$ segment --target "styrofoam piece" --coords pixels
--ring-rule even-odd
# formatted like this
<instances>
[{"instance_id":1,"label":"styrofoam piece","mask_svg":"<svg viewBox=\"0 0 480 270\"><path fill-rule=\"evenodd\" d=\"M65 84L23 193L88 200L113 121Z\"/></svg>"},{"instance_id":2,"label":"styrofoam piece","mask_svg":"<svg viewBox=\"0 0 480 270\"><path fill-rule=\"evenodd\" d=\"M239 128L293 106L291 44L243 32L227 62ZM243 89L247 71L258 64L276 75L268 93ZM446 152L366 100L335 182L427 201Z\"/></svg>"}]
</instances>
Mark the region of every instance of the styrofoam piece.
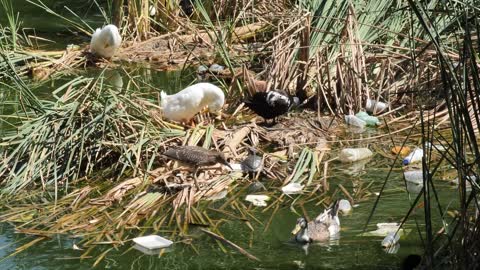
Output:
<instances>
[{"instance_id":1,"label":"styrofoam piece","mask_svg":"<svg viewBox=\"0 0 480 270\"><path fill-rule=\"evenodd\" d=\"M246 196L245 200L250 202L254 205L257 206L263 206L261 207L267 206L267 205L266 201L270 200L270 197L266 195L260 195L250 194Z\"/></svg>"},{"instance_id":2,"label":"styrofoam piece","mask_svg":"<svg viewBox=\"0 0 480 270\"><path fill-rule=\"evenodd\" d=\"M145 236L134 238L133 240L136 244L144 248L152 250L153 249L157 249L164 248L168 247L173 244L173 242L167 239L157 235L147 235L149 236Z\"/></svg>"}]
</instances>

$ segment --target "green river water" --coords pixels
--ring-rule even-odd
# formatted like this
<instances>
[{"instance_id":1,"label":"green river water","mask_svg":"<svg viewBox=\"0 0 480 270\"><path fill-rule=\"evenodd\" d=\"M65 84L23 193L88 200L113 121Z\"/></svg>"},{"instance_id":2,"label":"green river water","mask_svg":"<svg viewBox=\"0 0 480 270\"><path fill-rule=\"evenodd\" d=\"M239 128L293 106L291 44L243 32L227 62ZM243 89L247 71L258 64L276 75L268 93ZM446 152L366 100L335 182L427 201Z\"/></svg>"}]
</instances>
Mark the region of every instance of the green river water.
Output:
<instances>
[{"instance_id":1,"label":"green river water","mask_svg":"<svg viewBox=\"0 0 480 270\"><path fill-rule=\"evenodd\" d=\"M275 215L269 227L265 232L265 225L271 215L271 211L262 212L262 207L252 211L263 224L252 222L253 232L241 221L229 221L218 227L224 236L259 258L260 262L253 261L227 247L227 253L223 252L215 241L193 228L190 232L197 250L193 250L189 245L178 242L161 255L146 255L132 248L131 242L127 242L122 248L108 253L96 269L342 269L398 269L401 260L409 254L416 253L421 255L423 248L414 222L414 218L423 229L423 208L419 208L405 225L412 231L400 241L400 249L394 254L386 253L380 245L383 237L374 237L360 236L375 200L375 194L367 200L360 202L351 215L341 217L342 231L338 240L322 244L311 244L305 252L305 247L292 243L290 233L298 216L288 204L283 205ZM42 242L14 256L9 256L18 247L34 238L16 233L9 224L0 224L0 269L91 269L96 257L109 247L98 246L91 259L78 259L82 252L71 248L76 240L63 236L59 236L47 241ZM351 191L353 185L360 182L373 183L369 189L372 193L379 191L392 161L385 162L385 158L377 154L365 164L346 164L334 161L330 164L328 173L330 186L335 188L339 183ZM399 222L408 210L410 203L409 197L404 187L399 161L388 182L384 193L368 230L374 230L377 222ZM57 47L61 48L72 40L65 41L63 24L23 1L15 1L25 27L34 26L53 39L57 36ZM154 87L176 91L189 84L194 78L191 73L169 72L157 72L146 67L136 68L135 74L143 78ZM57 79L35 88L36 94L48 97L50 90L60 85L66 79ZM443 182L438 184L441 198L454 198L454 190ZM385 130L372 130L366 134L345 133L344 138L364 138L381 134ZM305 206L309 216L314 216L324 210L313 203ZM84 12L91 22L101 22L102 18L95 11L93 6L89 12ZM16 107L0 105L0 114L9 114ZM56 1L56 9L62 10L62 2L71 3L75 1ZM10 128L0 122L0 131L5 132ZM230 198L228 194L226 198L214 203L221 205ZM332 150L333 155L340 150L334 146ZM85 9L85 4L78 4L77 8ZM364 141L360 146L369 146ZM56 35L57 30L63 34ZM121 71L114 76L122 75ZM89 70L94 73L99 71ZM445 205L450 201L444 201Z\"/></svg>"}]
</instances>

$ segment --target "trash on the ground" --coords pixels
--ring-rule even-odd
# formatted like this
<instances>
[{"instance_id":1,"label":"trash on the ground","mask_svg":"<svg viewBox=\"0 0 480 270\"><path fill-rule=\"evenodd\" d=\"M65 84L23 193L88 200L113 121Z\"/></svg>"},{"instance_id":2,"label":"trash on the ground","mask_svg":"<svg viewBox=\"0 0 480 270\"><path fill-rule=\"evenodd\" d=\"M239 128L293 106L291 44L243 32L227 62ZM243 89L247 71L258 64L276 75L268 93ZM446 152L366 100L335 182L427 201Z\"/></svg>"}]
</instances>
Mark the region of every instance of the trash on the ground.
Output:
<instances>
[{"instance_id":1,"label":"trash on the ground","mask_svg":"<svg viewBox=\"0 0 480 270\"><path fill-rule=\"evenodd\" d=\"M208 71L208 67L204 65L200 65L199 67L198 65L197 72L197 73L202 74Z\"/></svg>"},{"instance_id":2,"label":"trash on the ground","mask_svg":"<svg viewBox=\"0 0 480 270\"><path fill-rule=\"evenodd\" d=\"M387 248L394 246L397 244L400 238L399 234L395 232L389 232L385 238L383 239L382 244L381 242L382 247Z\"/></svg>"},{"instance_id":3,"label":"trash on the ground","mask_svg":"<svg viewBox=\"0 0 480 270\"><path fill-rule=\"evenodd\" d=\"M209 69L209 71L213 73L217 73L222 72L225 68L226 67L216 64L212 64Z\"/></svg>"},{"instance_id":4,"label":"trash on the ground","mask_svg":"<svg viewBox=\"0 0 480 270\"><path fill-rule=\"evenodd\" d=\"M412 152L403 159L403 165L407 165L421 161L423 156L423 150L420 148L415 148Z\"/></svg>"},{"instance_id":5,"label":"trash on the ground","mask_svg":"<svg viewBox=\"0 0 480 270\"><path fill-rule=\"evenodd\" d=\"M241 167L244 172L257 172L261 170L262 168L262 157L261 157L254 154L247 156L241 163Z\"/></svg>"},{"instance_id":6,"label":"trash on the ground","mask_svg":"<svg viewBox=\"0 0 480 270\"><path fill-rule=\"evenodd\" d=\"M167 239L157 235L147 235L149 236L145 236L134 238L133 240L137 245L146 249L151 250L159 249L168 247L173 244L173 242Z\"/></svg>"},{"instance_id":7,"label":"trash on the ground","mask_svg":"<svg viewBox=\"0 0 480 270\"><path fill-rule=\"evenodd\" d=\"M370 113L379 113L385 110L388 106L388 104L386 103L370 99L367 99L366 103L365 110Z\"/></svg>"},{"instance_id":8,"label":"trash on the ground","mask_svg":"<svg viewBox=\"0 0 480 270\"><path fill-rule=\"evenodd\" d=\"M366 112L361 111L363 112L358 112L355 116L360 119L364 121L365 122L367 126L375 126L380 125L380 122L378 118L374 116L371 116Z\"/></svg>"},{"instance_id":9,"label":"trash on the ground","mask_svg":"<svg viewBox=\"0 0 480 270\"><path fill-rule=\"evenodd\" d=\"M282 187L282 192L285 194L296 194L301 192L304 187L304 185L302 185L299 183L290 183L285 186Z\"/></svg>"},{"instance_id":10,"label":"trash on the ground","mask_svg":"<svg viewBox=\"0 0 480 270\"><path fill-rule=\"evenodd\" d=\"M347 125L349 125L358 127L362 128L366 126L366 122L359 118L354 115L345 115L345 121Z\"/></svg>"},{"instance_id":11,"label":"trash on the ground","mask_svg":"<svg viewBox=\"0 0 480 270\"><path fill-rule=\"evenodd\" d=\"M270 197L266 195L257 195L251 194L246 196L245 200L252 203L253 205L258 206L267 206L267 205L266 201L270 200Z\"/></svg>"},{"instance_id":12,"label":"trash on the ground","mask_svg":"<svg viewBox=\"0 0 480 270\"><path fill-rule=\"evenodd\" d=\"M154 17L157 13L156 9L154 5L153 5L149 7L149 15L150 17Z\"/></svg>"},{"instance_id":13,"label":"trash on the ground","mask_svg":"<svg viewBox=\"0 0 480 270\"><path fill-rule=\"evenodd\" d=\"M410 152L412 150L408 147L406 146L402 147L400 146L396 146L391 149L391 152L396 155L398 154L403 158L407 156Z\"/></svg>"},{"instance_id":14,"label":"trash on the ground","mask_svg":"<svg viewBox=\"0 0 480 270\"><path fill-rule=\"evenodd\" d=\"M232 171L243 171L242 166L240 163L229 163L230 167L229 169L228 167L226 168Z\"/></svg>"},{"instance_id":15,"label":"trash on the ground","mask_svg":"<svg viewBox=\"0 0 480 270\"><path fill-rule=\"evenodd\" d=\"M339 202L338 208L340 212L344 215L351 213L352 209L352 207L349 201L345 199L341 199Z\"/></svg>"},{"instance_id":16,"label":"trash on the ground","mask_svg":"<svg viewBox=\"0 0 480 270\"><path fill-rule=\"evenodd\" d=\"M340 152L339 157L340 161L345 162L353 162L359 160L365 159L373 155L372 151L371 151L367 148L345 148Z\"/></svg>"}]
</instances>

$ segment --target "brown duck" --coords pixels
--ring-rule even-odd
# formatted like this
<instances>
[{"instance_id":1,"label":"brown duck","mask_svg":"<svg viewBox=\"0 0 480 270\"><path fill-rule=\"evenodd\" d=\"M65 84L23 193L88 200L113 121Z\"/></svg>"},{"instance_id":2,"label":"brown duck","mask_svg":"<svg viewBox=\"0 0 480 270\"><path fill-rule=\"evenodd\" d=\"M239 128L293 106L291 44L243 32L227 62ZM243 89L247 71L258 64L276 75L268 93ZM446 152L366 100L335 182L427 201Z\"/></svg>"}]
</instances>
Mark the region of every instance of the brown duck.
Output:
<instances>
[{"instance_id":1,"label":"brown duck","mask_svg":"<svg viewBox=\"0 0 480 270\"><path fill-rule=\"evenodd\" d=\"M219 152L215 150L208 150L202 147L196 146L179 146L170 148L162 154L167 157L181 162L194 167L194 179L195 185L199 190L199 186L197 182L197 172L201 166L210 166L219 163L223 164L227 166L232 169L229 163L227 162L223 153Z\"/></svg>"},{"instance_id":2,"label":"brown duck","mask_svg":"<svg viewBox=\"0 0 480 270\"><path fill-rule=\"evenodd\" d=\"M340 230L340 221L338 217L338 207L339 201L336 201L331 207L327 209L321 214L313 220L309 222L307 222L306 218L302 217L298 219L295 228L292 233L295 237L295 241L302 243L307 243L315 241L325 241L336 235Z\"/></svg>"}]
</instances>

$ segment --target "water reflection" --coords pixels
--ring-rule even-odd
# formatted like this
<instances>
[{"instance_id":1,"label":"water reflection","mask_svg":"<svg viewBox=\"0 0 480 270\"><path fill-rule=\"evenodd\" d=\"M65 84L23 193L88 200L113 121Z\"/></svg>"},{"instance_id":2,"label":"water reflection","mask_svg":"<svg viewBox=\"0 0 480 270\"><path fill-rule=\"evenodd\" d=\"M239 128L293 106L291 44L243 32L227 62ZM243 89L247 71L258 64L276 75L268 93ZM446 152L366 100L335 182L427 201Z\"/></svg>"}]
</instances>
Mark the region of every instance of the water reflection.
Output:
<instances>
[{"instance_id":1,"label":"water reflection","mask_svg":"<svg viewBox=\"0 0 480 270\"><path fill-rule=\"evenodd\" d=\"M341 171L351 176L359 176L365 173L365 171L366 165L372 161L372 159L371 157L366 159L360 160L350 164L347 168L343 169L341 169Z\"/></svg>"}]
</instances>

